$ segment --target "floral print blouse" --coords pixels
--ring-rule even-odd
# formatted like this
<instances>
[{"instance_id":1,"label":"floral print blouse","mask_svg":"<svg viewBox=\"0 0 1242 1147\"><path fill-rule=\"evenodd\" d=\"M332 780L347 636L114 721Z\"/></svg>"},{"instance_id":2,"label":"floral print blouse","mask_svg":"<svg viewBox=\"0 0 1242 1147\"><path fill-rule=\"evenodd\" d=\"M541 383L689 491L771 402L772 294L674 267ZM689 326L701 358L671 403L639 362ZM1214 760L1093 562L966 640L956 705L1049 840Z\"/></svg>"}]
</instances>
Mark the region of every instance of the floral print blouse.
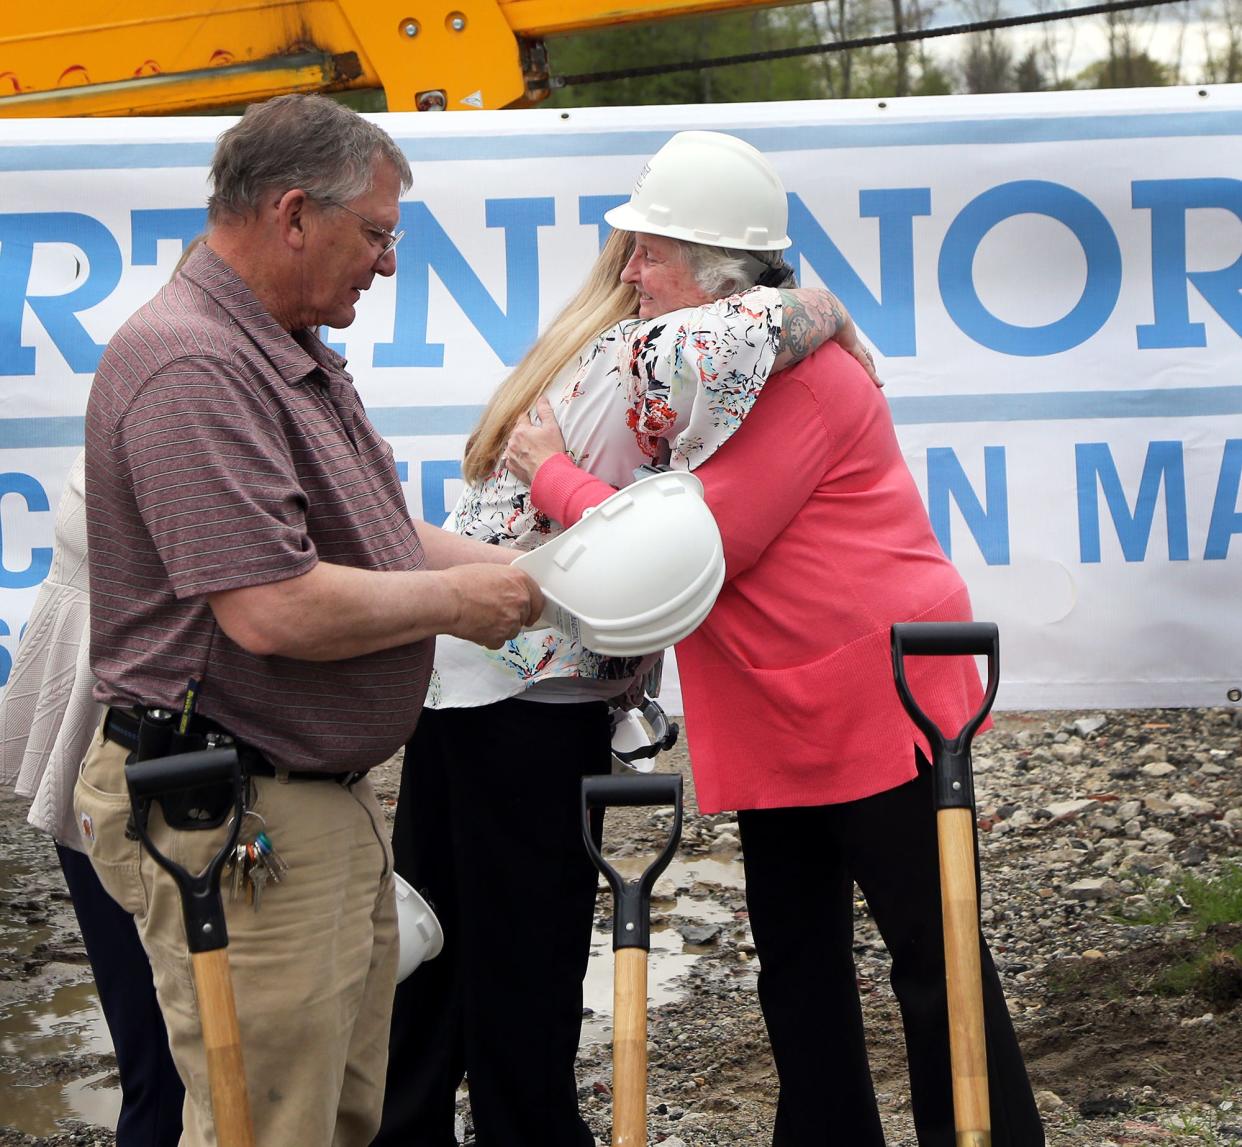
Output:
<instances>
[{"instance_id":1,"label":"floral print blouse","mask_svg":"<svg viewBox=\"0 0 1242 1147\"><path fill-rule=\"evenodd\" d=\"M770 374L777 353L782 320L781 294L777 289L759 287L736 296L647 320L628 320L604 332L552 381L545 394L553 408L570 456L585 470L619 488L634 480L634 469L658 457L662 443L668 442L674 467L691 469L707 459L741 425ZM585 700L622 694L643 666L638 659L600 656L557 630L525 631L496 651L443 634L439 637L427 703L431 708L474 707L532 691L532 699ZM534 549L562 529L531 505L529 488L501 465L482 482L467 485L444 527L489 543Z\"/></svg>"}]
</instances>

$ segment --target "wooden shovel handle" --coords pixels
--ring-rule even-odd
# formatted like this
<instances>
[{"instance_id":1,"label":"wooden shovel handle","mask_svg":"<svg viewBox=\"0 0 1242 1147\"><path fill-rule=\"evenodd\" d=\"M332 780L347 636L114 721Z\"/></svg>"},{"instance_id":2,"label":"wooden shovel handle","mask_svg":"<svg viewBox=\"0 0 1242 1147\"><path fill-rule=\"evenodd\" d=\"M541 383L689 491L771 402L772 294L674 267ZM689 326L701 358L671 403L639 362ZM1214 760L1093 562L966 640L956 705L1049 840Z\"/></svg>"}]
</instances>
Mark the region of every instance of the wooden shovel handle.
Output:
<instances>
[{"instance_id":1,"label":"wooden shovel handle","mask_svg":"<svg viewBox=\"0 0 1242 1147\"><path fill-rule=\"evenodd\" d=\"M193 953L191 958L195 981L212 1098L212 1104L218 1147L255 1147L242 1055L239 1030L226 947Z\"/></svg>"},{"instance_id":2,"label":"wooden shovel handle","mask_svg":"<svg viewBox=\"0 0 1242 1147\"><path fill-rule=\"evenodd\" d=\"M954 1108L958 1147L990 1147L990 1115L983 1011L977 891L975 877L975 829L973 809L951 808L938 811L937 820Z\"/></svg>"},{"instance_id":3,"label":"wooden shovel handle","mask_svg":"<svg viewBox=\"0 0 1242 1147\"><path fill-rule=\"evenodd\" d=\"M642 948L622 948L615 951L614 986L613 1080L613 1147L647 1147L647 951Z\"/></svg>"}]
</instances>

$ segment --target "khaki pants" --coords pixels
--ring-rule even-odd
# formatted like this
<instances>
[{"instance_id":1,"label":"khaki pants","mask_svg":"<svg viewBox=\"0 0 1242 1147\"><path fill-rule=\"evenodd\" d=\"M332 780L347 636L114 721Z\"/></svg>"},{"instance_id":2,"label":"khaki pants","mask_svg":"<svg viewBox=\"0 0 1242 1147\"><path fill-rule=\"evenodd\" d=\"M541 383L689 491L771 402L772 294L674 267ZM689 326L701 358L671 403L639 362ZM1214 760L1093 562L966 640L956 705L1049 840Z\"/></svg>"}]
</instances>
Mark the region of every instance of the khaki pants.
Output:
<instances>
[{"instance_id":1,"label":"khaki pants","mask_svg":"<svg viewBox=\"0 0 1242 1147\"><path fill-rule=\"evenodd\" d=\"M254 777L252 805L289 870L280 885L268 880L258 912L246 900L229 901L226 876L224 892L229 958L256 1141L263 1147L366 1147L379 1126L397 955L397 924L390 851L379 805L366 778L349 789L329 781L291 781ZM97 735L85 759L75 791L75 809L84 844L105 888L135 919L151 964L174 1059L186 1088L182 1147L216 1147L208 1075L179 893L176 884L139 843L124 836L130 808L123 770L126 749ZM171 831L154 805L147 829L154 844L164 855L194 874L202 870L227 837L227 830Z\"/></svg>"}]
</instances>

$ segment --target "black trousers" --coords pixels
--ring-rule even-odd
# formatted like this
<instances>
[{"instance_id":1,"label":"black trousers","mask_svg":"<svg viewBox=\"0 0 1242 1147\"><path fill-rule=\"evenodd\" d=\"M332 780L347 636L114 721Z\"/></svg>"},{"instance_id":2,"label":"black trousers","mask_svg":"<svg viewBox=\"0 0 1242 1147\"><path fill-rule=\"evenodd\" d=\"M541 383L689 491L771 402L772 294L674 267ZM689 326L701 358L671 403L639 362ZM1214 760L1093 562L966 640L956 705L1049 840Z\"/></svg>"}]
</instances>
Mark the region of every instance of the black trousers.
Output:
<instances>
[{"instance_id":1,"label":"black trousers","mask_svg":"<svg viewBox=\"0 0 1242 1147\"><path fill-rule=\"evenodd\" d=\"M920 757L918 778L894 790L842 805L743 811L739 815L750 919L760 965L759 994L780 1081L773 1147L885 1147L868 1063L853 955L853 886L857 880L892 959L891 980L901 1011L909 1068L913 1114L920 1147L955 1147L935 813L930 766ZM981 935L984 1004L993 1147L1044 1147L1044 1133L994 964Z\"/></svg>"},{"instance_id":2,"label":"black trousers","mask_svg":"<svg viewBox=\"0 0 1242 1147\"><path fill-rule=\"evenodd\" d=\"M149 960L140 942L134 919L106 893L86 855L57 844L57 852L93 972L100 1002L114 1047L122 1091L122 1103L116 1130L116 1147L176 1147L181 1136L184 1090L169 1050L164 1022L158 1005Z\"/></svg>"},{"instance_id":3,"label":"black trousers","mask_svg":"<svg viewBox=\"0 0 1242 1147\"><path fill-rule=\"evenodd\" d=\"M610 727L605 703L545 704L514 699L474 709L426 710L407 749L393 838L396 869L433 905L445 933L444 950L397 987L383 1117L375 1147L454 1147L455 1091L465 1075L478 1147L591 1147L594 1140L578 1113L574 1065L580 1033L583 983L590 951L597 873L582 840L579 778L611 771Z\"/></svg>"}]
</instances>

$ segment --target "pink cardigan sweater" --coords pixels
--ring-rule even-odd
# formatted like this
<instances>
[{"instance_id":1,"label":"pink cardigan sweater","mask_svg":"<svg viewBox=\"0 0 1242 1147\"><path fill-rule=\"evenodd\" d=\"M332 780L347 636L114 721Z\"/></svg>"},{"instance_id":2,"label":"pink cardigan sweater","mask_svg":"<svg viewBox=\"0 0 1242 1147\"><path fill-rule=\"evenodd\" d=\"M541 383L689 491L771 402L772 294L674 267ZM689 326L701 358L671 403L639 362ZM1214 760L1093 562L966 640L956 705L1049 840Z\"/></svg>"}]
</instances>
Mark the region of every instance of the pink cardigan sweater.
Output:
<instances>
[{"instance_id":1,"label":"pink cardigan sweater","mask_svg":"<svg viewBox=\"0 0 1242 1147\"><path fill-rule=\"evenodd\" d=\"M889 627L895 621L969 621L968 589L934 537L923 503L899 449L886 400L854 360L832 343L801 363L773 377L738 432L696 471L724 538L727 581L707 621L676 647L697 796L700 811L816 805L850 801L891 789L915 777L914 747L929 748L903 709L892 676ZM974 712L983 692L972 658L909 657L906 676L921 707L951 737ZM541 465L531 488L536 506L567 526L613 491L560 454Z\"/></svg>"}]
</instances>

